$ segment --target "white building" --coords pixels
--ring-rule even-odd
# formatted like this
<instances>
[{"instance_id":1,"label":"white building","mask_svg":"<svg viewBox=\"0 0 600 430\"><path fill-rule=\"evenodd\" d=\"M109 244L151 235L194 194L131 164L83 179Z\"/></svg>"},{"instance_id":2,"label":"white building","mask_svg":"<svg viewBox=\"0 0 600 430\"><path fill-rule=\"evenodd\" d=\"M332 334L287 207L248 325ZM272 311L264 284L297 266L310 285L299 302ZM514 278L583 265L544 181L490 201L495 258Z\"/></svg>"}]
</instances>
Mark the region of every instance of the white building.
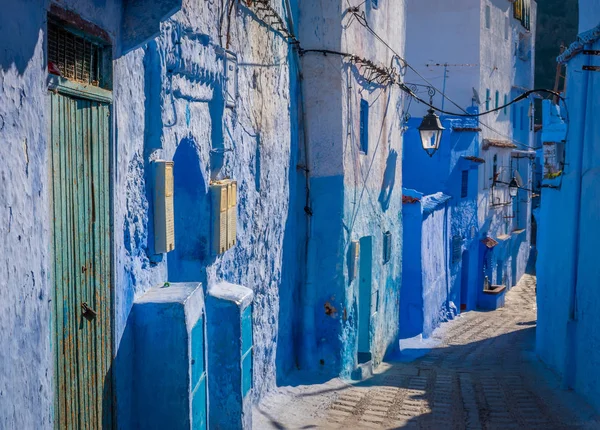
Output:
<instances>
[{"instance_id":1,"label":"white building","mask_svg":"<svg viewBox=\"0 0 600 430\"><path fill-rule=\"evenodd\" d=\"M427 192L441 191L450 195L456 194L452 179L462 176L463 186L471 181L471 175L477 175L477 229L464 229L460 234L465 242L476 236L480 241L490 236L497 243L490 252L484 247L479 251L478 270L480 274L477 281L482 286L486 276L491 284L513 286L524 272L529 256L531 205L531 182L534 142L533 101L532 96L506 108L502 106L534 87L535 27L537 6L534 0L453 0L409 0L407 8L407 42L406 59L409 65L405 81L422 99L429 100L428 86L435 88L432 104L447 113L441 115L451 119L454 115L499 110L480 116L474 126L467 129L452 127L454 132L477 132L477 144L467 145L467 138L455 141L449 152L440 151L434 157L444 157L443 163L423 157L417 161L423 165L415 175L439 176L437 170L453 166L447 177L440 177L438 188ZM462 157L477 157L481 162L479 168L469 169L455 162ZM413 102L410 112L414 120L423 116L428 107ZM508 185L515 176L520 181L521 189L514 199L509 194ZM405 177L406 186L413 188L429 179L418 180L410 185L411 178ZM459 220L466 215L457 212L454 217ZM405 148L420 144L407 141ZM464 226L469 225L469 220L462 220Z\"/></svg>"}]
</instances>

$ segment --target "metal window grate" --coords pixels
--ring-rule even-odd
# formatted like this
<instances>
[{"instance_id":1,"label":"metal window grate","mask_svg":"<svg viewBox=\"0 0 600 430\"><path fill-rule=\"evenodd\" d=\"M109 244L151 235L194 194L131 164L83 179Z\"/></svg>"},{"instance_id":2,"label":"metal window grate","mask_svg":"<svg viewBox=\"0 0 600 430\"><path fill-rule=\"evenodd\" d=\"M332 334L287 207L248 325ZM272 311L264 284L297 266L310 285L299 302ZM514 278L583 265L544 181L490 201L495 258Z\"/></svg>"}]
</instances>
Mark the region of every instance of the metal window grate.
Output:
<instances>
[{"instance_id":1,"label":"metal window grate","mask_svg":"<svg viewBox=\"0 0 600 430\"><path fill-rule=\"evenodd\" d=\"M100 73L102 53L102 47L61 27L55 23L49 21L48 26L48 66L51 73L58 74L70 80L92 85L99 86L100 82Z\"/></svg>"}]
</instances>

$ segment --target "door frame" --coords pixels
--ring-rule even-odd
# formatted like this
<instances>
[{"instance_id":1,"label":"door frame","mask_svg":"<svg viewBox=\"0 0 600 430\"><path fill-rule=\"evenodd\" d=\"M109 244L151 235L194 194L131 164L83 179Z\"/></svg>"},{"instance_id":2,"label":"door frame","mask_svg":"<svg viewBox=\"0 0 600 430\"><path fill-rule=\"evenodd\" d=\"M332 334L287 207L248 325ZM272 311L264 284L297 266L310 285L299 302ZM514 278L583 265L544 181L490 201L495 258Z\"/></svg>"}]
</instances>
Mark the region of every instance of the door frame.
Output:
<instances>
[{"instance_id":1,"label":"door frame","mask_svg":"<svg viewBox=\"0 0 600 430\"><path fill-rule=\"evenodd\" d=\"M373 319L378 310L378 303L373 302L378 300L379 289L374 290L373 285L373 266L374 262L373 255L373 244L374 240L373 236L364 236L359 239L360 249L358 278L358 314L357 329L358 333L357 338L357 352L359 355L359 363L363 354L368 354L372 358L372 338L371 336ZM364 274L368 279L368 286L363 280ZM367 303L362 302L367 298ZM365 327L360 323L366 323ZM367 315L363 314L367 310ZM378 293L374 299L375 293Z\"/></svg>"},{"instance_id":2,"label":"door frame","mask_svg":"<svg viewBox=\"0 0 600 430\"><path fill-rule=\"evenodd\" d=\"M114 131L115 127L112 91L90 85L81 84L53 74L47 73L47 88L49 92L54 92L75 99L81 99L108 104L108 109L110 113L108 150L109 186L108 190L109 196L108 214L109 220L109 247L110 251L109 262L110 301L109 305L111 357L109 369L112 389L111 410L111 422L113 428L118 428L116 408L117 401L116 390L116 379L113 367L115 362L117 348L115 331L116 319L115 257L114 200L115 168ZM53 305L50 310L51 319L50 343L53 359L53 411L57 408L58 398L55 394L56 390L56 360L54 356L56 346L56 323L57 317ZM47 131L46 135L49 143L51 134L51 113L50 98L47 93L46 97ZM52 159L48 157L48 170L49 196L53 195L53 184ZM56 300L56 291L55 270L51 269L52 300ZM52 239L49 244L52 261L56 258ZM54 200L49 197L49 208L50 214L54 213ZM51 234L54 235L54 222L51 226Z\"/></svg>"}]
</instances>

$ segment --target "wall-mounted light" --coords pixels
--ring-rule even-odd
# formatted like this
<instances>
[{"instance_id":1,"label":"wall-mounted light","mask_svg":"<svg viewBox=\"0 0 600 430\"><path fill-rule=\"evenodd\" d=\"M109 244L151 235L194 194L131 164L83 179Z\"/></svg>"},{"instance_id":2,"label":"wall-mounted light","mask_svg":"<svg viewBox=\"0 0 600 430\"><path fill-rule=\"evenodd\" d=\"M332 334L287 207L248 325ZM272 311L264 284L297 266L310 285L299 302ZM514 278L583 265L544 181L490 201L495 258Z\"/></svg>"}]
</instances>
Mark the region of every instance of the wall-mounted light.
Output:
<instances>
[{"instance_id":1,"label":"wall-mounted light","mask_svg":"<svg viewBox=\"0 0 600 430\"><path fill-rule=\"evenodd\" d=\"M516 177L513 177L508 186L510 196L513 198L517 197L518 192L519 188L520 188L518 183Z\"/></svg>"},{"instance_id":2,"label":"wall-mounted light","mask_svg":"<svg viewBox=\"0 0 600 430\"><path fill-rule=\"evenodd\" d=\"M423 149L427 152L430 157L438 150L441 140L442 134L445 129L442 125L439 117L433 109L429 109L427 115L424 117L422 122L418 129L420 134Z\"/></svg>"}]
</instances>

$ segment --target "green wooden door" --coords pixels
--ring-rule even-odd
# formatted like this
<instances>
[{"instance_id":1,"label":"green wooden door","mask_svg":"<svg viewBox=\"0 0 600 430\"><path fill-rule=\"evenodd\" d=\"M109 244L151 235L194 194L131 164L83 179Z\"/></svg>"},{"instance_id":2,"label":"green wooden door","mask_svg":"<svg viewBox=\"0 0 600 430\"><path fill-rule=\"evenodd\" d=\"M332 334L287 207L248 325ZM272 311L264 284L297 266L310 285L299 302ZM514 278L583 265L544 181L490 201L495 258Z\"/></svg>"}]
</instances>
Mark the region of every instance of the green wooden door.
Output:
<instances>
[{"instance_id":1,"label":"green wooden door","mask_svg":"<svg viewBox=\"0 0 600 430\"><path fill-rule=\"evenodd\" d=\"M53 216L52 220L54 261L53 273L54 287L54 333L56 398L54 416L56 428L95 429L112 427L112 388L110 370L112 357L111 330L111 276L110 165L109 156L110 134L110 104L68 96L55 92L50 94L50 115L51 169Z\"/></svg>"}]
</instances>

